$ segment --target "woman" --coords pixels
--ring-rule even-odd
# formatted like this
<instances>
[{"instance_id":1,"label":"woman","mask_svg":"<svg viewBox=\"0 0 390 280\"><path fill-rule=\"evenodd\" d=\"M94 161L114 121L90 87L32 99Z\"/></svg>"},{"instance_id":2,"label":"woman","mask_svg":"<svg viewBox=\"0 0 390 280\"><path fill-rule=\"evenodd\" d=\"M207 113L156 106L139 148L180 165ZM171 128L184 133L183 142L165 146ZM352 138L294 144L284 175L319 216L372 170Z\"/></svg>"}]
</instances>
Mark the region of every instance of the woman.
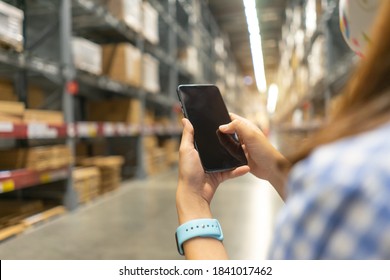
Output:
<instances>
[{"instance_id":1,"label":"woman","mask_svg":"<svg viewBox=\"0 0 390 280\"><path fill-rule=\"evenodd\" d=\"M176 199L177 208L180 226L188 225L199 219L211 219L210 203L219 184L224 181L250 172L259 178L269 180L286 203L280 214L274 236L274 241L270 251L270 258L283 259L390 259L390 50L390 1L383 0L372 30L371 43L361 64L348 85L343 102L324 128L314 135L307 144L294 158L287 160L271 146L258 128L239 116L231 114L232 122L219 128L222 133L238 133L246 153L249 166L243 166L232 171L214 174L205 174L194 146L192 125L187 119L183 120L184 129L180 148L179 177ZM192 237L180 243L187 259L227 259L227 254L221 241L222 236L212 234L207 237Z\"/></svg>"}]
</instances>

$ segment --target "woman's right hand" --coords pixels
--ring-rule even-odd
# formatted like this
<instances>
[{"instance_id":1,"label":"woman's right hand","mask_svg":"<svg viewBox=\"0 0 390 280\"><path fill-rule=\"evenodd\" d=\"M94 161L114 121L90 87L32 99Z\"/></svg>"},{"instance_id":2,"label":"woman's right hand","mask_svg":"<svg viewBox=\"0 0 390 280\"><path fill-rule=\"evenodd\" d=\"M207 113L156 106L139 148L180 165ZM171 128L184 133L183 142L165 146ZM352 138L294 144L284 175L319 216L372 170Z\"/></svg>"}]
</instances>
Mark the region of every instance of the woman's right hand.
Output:
<instances>
[{"instance_id":1,"label":"woman's right hand","mask_svg":"<svg viewBox=\"0 0 390 280\"><path fill-rule=\"evenodd\" d=\"M219 129L222 133L230 134L237 133L247 157L249 166L252 174L262 179L267 180L273 185L281 197L284 198L284 187L286 176L280 169L277 164L281 161L286 161L282 154L273 147L260 129L248 120L235 114L230 114L232 121L228 124L220 126Z\"/></svg>"}]
</instances>

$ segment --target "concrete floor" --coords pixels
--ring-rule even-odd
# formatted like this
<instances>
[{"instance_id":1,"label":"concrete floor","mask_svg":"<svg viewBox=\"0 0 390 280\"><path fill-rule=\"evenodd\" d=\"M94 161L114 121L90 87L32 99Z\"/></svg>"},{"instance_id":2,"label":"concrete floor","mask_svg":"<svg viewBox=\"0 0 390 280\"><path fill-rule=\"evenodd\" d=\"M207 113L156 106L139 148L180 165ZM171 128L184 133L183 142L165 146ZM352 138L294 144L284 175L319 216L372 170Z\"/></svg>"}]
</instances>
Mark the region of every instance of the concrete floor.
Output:
<instances>
[{"instance_id":1,"label":"concrete floor","mask_svg":"<svg viewBox=\"0 0 390 280\"><path fill-rule=\"evenodd\" d=\"M177 225L177 219L175 205L175 194L177 175L177 171L173 170L146 180L135 180L124 183L120 189L74 211L44 225L35 228L7 241L0 243L0 259L111 259L115 260L124 259L136 260L167 259L181 259L176 250L174 234ZM247 175L224 183L217 192L213 202L213 211L215 218L219 219L223 229L225 237L224 243L231 259L265 259L271 237L275 216L282 203L277 194L269 184L250 175Z\"/></svg>"}]
</instances>

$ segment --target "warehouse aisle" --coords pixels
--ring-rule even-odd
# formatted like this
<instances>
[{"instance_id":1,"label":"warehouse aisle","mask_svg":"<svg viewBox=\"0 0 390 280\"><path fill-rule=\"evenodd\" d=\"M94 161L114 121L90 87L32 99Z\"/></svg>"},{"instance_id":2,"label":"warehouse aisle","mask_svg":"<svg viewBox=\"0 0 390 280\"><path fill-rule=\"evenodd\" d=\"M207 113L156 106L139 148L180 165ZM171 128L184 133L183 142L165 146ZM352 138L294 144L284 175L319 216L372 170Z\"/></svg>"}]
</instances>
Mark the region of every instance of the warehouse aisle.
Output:
<instances>
[{"instance_id":1,"label":"warehouse aisle","mask_svg":"<svg viewBox=\"0 0 390 280\"><path fill-rule=\"evenodd\" d=\"M146 180L132 181L126 183L118 190L97 201L86 206L82 206L77 210L45 225L38 227L17 237L0 244L0 259L181 259L176 250L174 234L177 224L175 204L175 190L178 171L174 170ZM268 183L259 180L250 175L224 183L215 197L213 208L214 216L220 220L225 236L225 244L231 259L263 259L267 250L275 215L281 204L280 200L276 193Z\"/></svg>"}]
</instances>

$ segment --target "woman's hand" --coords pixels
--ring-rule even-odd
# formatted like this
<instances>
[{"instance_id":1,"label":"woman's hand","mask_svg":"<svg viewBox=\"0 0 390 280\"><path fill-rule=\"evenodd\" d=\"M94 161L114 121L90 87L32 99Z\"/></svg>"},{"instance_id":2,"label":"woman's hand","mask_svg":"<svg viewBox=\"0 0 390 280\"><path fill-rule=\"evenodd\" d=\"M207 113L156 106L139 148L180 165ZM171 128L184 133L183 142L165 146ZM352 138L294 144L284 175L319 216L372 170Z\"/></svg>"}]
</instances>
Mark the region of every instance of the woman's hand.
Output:
<instances>
[{"instance_id":1,"label":"woman's hand","mask_svg":"<svg viewBox=\"0 0 390 280\"><path fill-rule=\"evenodd\" d=\"M228 179L243 175L249 171L249 166L242 166L230 171L211 173L205 173L201 164L199 156L197 151L194 147L194 133L192 125L187 119L183 119L184 128L179 153L179 179L176 197L176 202L179 219L179 223L181 224L192 219L203 218L211 218L210 204L212 199L219 184Z\"/></svg>"},{"instance_id":2,"label":"woman's hand","mask_svg":"<svg viewBox=\"0 0 390 280\"><path fill-rule=\"evenodd\" d=\"M230 114L232 122L228 124L220 126L220 131L228 134L237 133L240 140L243 145L251 172L253 174L259 178L267 180L273 185L281 197L284 198L284 187L286 175L281 172L278 166L278 162L286 160L270 143L259 128L246 119L234 114Z\"/></svg>"}]
</instances>

